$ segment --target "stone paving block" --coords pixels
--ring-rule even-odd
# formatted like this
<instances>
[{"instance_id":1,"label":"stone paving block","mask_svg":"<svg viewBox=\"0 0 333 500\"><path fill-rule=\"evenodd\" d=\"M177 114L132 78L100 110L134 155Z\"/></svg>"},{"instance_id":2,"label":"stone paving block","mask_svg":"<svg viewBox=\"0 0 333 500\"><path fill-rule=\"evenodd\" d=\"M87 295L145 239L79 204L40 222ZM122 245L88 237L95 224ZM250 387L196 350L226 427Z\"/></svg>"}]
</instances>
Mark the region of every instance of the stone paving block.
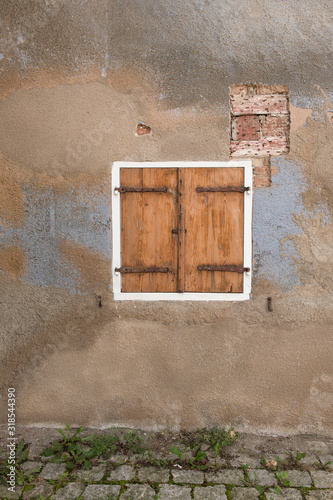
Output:
<instances>
[{"instance_id":1,"label":"stone paving block","mask_svg":"<svg viewBox=\"0 0 333 500\"><path fill-rule=\"evenodd\" d=\"M319 471L314 471L310 473L314 481L314 484L316 488L333 488L333 473L331 472Z\"/></svg>"},{"instance_id":2,"label":"stone paving block","mask_svg":"<svg viewBox=\"0 0 333 500\"><path fill-rule=\"evenodd\" d=\"M279 494L275 494L273 490L269 490L266 494L266 499L269 500L284 500L282 499L291 500L302 500L302 496L300 492L300 491L291 488L287 488L285 489L281 489Z\"/></svg>"},{"instance_id":3,"label":"stone paving block","mask_svg":"<svg viewBox=\"0 0 333 500\"><path fill-rule=\"evenodd\" d=\"M206 473L206 481L209 483L215 483L234 484L242 487L244 479L244 475L242 471L234 470L224 470L222 471L211 473Z\"/></svg>"},{"instance_id":4,"label":"stone paving block","mask_svg":"<svg viewBox=\"0 0 333 500\"><path fill-rule=\"evenodd\" d=\"M41 453L45 450L47 446L45 446L38 444L33 443L29 445L29 458L41 458ZM50 458L51 457L46 458L49 460ZM47 457L42 457L45 458Z\"/></svg>"},{"instance_id":5,"label":"stone paving block","mask_svg":"<svg viewBox=\"0 0 333 500\"><path fill-rule=\"evenodd\" d=\"M83 469L76 471L76 476L81 479L83 479L88 482L97 482L101 481L104 475L106 470L106 466L104 464L100 464L99 466L93 467L89 470Z\"/></svg>"},{"instance_id":6,"label":"stone paving block","mask_svg":"<svg viewBox=\"0 0 333 500\"><path fill-rule=\"evenodd\" d=\"M172 470L172 474L174 482L179 483L185 483L202 484L204 481L204 473L200 471L188 470Z\"/></svg>"},{"instance_id":7,"label":"stone paving block","mask_svg":"<svg viewBox=\"0 0 333 500\"><path fill-rule=\"evenodd\" d=\"M73 483L69 483L63 488L59 489L53 497L53 500L72 500L77 498L82 492L85 488L85 486L79 483L71 482Z\"/></svg>"},{"instance_id":8,"label":"stone paving block","mask_svg":"<svg viewBox=\"0 0 333 500\"><path fill-rule=\"evenodd\" d=\"M319 456L317 456L314 454L308 454L307 452L306 456L299 461L298 464L303 467L306 468L306 466L314 466L315 462L319 462Z\"/></svg>"},{"instance_id":9,"label":"stone paving block","mask_svg":"<svg viewBox=\"0 0 333 500\"><path fill-rule=\"evenodd\" d=\"M17 500L20 496L22 492L23 487L20 487L16 485L15 490L15 492L10 491L7 486L1 485L0 486L0 499L5 498L11 500Z\"/></svg>"},{"instance_id":10,"label":"stone paving block","mask_svg":"<svg viewBox=\"0 0 333 500\"><path fill-rule=\"evenodd\" d=\"M39 477L47 480L52 479L56 479L61 475L65 473L66 469L66 464L51 463L47 463L44 467L42 471L39 475Z\"/></svg>"},{"instance_id":11,"label":"stone paving block","mask_svg":"<svg viewBox=\"0 0 333 500\"><path fill-rule=\"evenodd\" d=\"M196 487L194 490L194 499L197 500L223 500L227 499L225 492L226 492L226 488L222 485L216 485L218 486Z\"/></svg>"},{"instance_id":12,"label":"stone paving block","mask_svg":"<svg viewBox=\"0 0 333 500\"><path fill-rule=\"evenodd\" d=\"M310 491L306 496L306 499L309 500L333 500L333 491L331 490L318 490L314 491Z\"/></svg>"},{"instance_id":13,"label":"stone paving block","mask_svg":"<svg viewBox=\"0 0 333 500\"><path fill-rule=\"evenodd\" d=\"M257 467L259 468L263 468L263 466L260 461L260 459L256 457L252 457L244 454L244 455L237 456L232 459L229 461L231 466L234 467L238 467L240 468L245 465L248 465L250 469L253 469Z\"/></svg>"},{"instance_id":14,"label":"stone paving block","mask_svg":"<svg viewBox=\"0 0 333 500\"><path fill-rule=\"evenodd\" d=\"M31 472L31 471L36 469L39 471L42 466L45 465L41 462L33 461L27 461L29 462L25 462L22 464L22 468L23 470L26 474Z\"/></svg>"},{"instance_id":15,"label":"stone paving block","mask_svg":"<svg viewBox=\"0 0 333 500\"><path fill-rule=\"evenodd\" d=\"M121 454L115 454L117 455L113 455L109 460L113 463L116 464L120 464L122 465L128 462L129 462L129 458L127 455ZM142 459L142 456L141 457Z\"/></svg>"},{"instance_id":16,"label":"stone paving block","mask_svg":"<svg viewBox=\"0 0 333 500\"><path fill-rule=\"evenodd\" d=\"M323 441L308 440L306 443L307 448L315 453L321 452L319 453L326 454L331 453L331 451L329 448L330 446L331 445Z\"/></svg>"},{"instance_id":17,"label":"stone paving block","mask_svg":"<svg viewBox=\"0 0 333 500\"><path fill-rule=\"evenodd\" d=\"M23 496L23 500L29 500L32 498L40 498L40 496L44 498L47 498L52 492L52 487L48 482L44 481L38 484L31 490L24 492Z\"/></svg>"},{"instance_id":18,"label":"stone paving block","mask_svg":"<svg viewBox=\"0 0 333 500\"><path fill-rule=\"evenodd\" d=\"M321 464L325 465L327 469L333 471L333 454L329 454L331 455L325 455L319 456ZM330 462L331 462L331 464L327 463Z\"/></svg>"},{"instance_id":19,"label":"stone paving block","mask_svg":"<svg viewBox=\"0 0 333 500\"><path fill-rule=\"evenodd\" d=\"M277 480L274 473L266 471L267 470L250 470L249 472L249 476L251 480L252 481L256 484L263 486L273 486L277 481Z\"/></svg>"},{"instance_id":20,"label":"stone paving block","mask_svg":"<svg viewBox=\"0 0 333 500\"><path fill-rule=\"evenodd\" d=\"M259 497L259 492L254 488L233 488L231 492L231 496L232 500L257 500Z\"/></svg>"},{"instance_id":21,"label":"stone paving block","mask_svg":"<svg viewBox=\"0 0 333 500\"><path fill-rule=\"evenodd\" d=\"M206 458L209 460L210 464L215 465L215 464L220 467L221 466L228 466L226 459L222 458L219 456L218 455L215 460L215 454L216 453L211 452L207 452Z\"/></svg>"},{"instance_id":22,"label":"stone paving block","mask_svg":"<svg viewBox=\"0 0 333 500\"><path fill-rule=\"evenodd\" d=\"M128 465L121 465L112 471L108 479L110 481L128 481L132 480L135 476L135 473L134 468Z\"/></svg>"},{"instance_id":23,"label":"stone paving block","mask_svg":"<svg viewBox=\"0 0 333 500\"><path fill-rule=\"evenodd\" d=\"M154 500L155 498L155 491L148 485L144 485L134 484L129 486L128 486L125 492L121 494L120 499L123 500Z\"/></svg>"},{"instance_id":24,"label":"stone paving block","mask_svg":"<svg viewBox=\"0 0 333 500\"><path fill-rule=\"evenodd\" d=\"M83 500L105 500L111 498L113 500L117 499L120 491L120 485L88 485L83 493Z\"/></svg>"},{"instance_id":25,"label":"stone paving block","mask_svg":"<svg viewBox=\"0 0 333 500\"><path fill-rule=\"evenodd\" d=\"M139 481L143 482L148 481L159 483L167 483L169 480L169 470L167 469L161 469L154 467L142 467L139 471L138 475L139 479Z\"/></svg>"},{"instance_id":26,"label":"stone paving block","mask_svg":"<svg viewBox=\"0 0 333 500\"><path fill-rule=\"evenodd\" d=\"M168 485L164 485L160 487L160 488L159 494L160 500L191 500L191 488L189 487L184 486Z\"/></svg>"},{"instance_id":27,"label":"stone paving block","mask_svg":"<svg viewBox=\"0 0 333 500\"><path fill-rule=\"evenodd\" d=\"M302 471L293 470L292 470L285 471L289 474L287 480L295 486L300 487L300 486L311 487L312 483L311 478L308 472Z\"/></svg>"}]
</instances>

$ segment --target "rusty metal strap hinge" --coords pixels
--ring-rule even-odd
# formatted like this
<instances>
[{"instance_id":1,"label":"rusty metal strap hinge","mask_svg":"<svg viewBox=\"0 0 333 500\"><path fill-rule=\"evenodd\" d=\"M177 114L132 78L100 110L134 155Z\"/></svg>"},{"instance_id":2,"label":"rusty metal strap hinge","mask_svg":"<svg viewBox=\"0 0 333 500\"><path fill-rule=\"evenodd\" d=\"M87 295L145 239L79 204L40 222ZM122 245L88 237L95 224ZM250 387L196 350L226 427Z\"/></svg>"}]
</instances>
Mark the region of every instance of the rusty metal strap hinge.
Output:
<instances>
[{"instance_id":1,"label":"rusty metal strap hinge","mask_svg":"<svg viewBox=\"0 0 333 500\"><path fill-rule=\"evenodd\" d=\"M223 266L199 266L197 267L198 271L214 271L231 272L235 272L239 273L248 272L250 271L250 268L241 266L225 265Z\"/></svg>"},{"instance_id":2,"label":"rusty metal strap hinge","mask_svg":"<svg viewBox=\"0 0 333 500\"><path fill-rule=\"evenodd\" d=\"M158 192L167 193L167 187L133 187L121 186L115 188L115 191L117 191L120 193L134 193L134 192L138 193L149 192L153 193Z\"/></svg>"},{"instance_id":3,"label":"rusty metal strap hinge","mask_svg":"<svg viewBox=\"0 0 333 500\"><path fill-rule=\"evenodd\" d=\"M115 272L118 272L122 274L135 273L167 273L169 272L169 268L156 268L158 267L142 268L122 267L120 268L115 268Z\"/></svg>"},{"instance_id":4,"label":"rusty metal strap hinge","mask_svg":"<svg viewBox=\"0 0 333 500\"><path fill-rule=\"evenodd\" d=\"M238 192L243 193L247 191L250 191L250 187L242 186L223 186L219 187L198 187L196 188L196 192L200 193L205 192Z\"/></svg>"}]
</instances>

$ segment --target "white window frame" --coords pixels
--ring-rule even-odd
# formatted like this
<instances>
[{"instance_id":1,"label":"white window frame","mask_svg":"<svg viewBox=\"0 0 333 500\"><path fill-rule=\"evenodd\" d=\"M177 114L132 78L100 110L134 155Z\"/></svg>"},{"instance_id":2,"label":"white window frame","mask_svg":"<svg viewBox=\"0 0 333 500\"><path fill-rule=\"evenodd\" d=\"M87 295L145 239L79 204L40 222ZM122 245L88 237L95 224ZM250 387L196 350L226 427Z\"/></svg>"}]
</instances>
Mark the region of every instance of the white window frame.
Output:
<instances>
[{"instance_id":1,"label":"white window frame","mask_svg":"<svg viewBox=\"0 0 333 500\"><path fill-rule=\"evenodd\" d=\"M113 293L115 301L131 300L132 301L244 301L250 298L252 274L252 200L253 196L252 177L252 164L251 160L234 160L225 162L210 162L206 161L200 162L126 162L118 161L113 163L112 170L111 195L112 201L112 263ZM156 292L152 293L140 292L121 292L122 281L122 277L119 272L115 272L115 268L119 268L122 266L121 259L121 194L114 189L120 186L120 170L126 168L222 168L234 168L239 167L244 168L244 185L250 188L248 191L244 192L244 261L243 266L250 268L250 271L243 273L243 293L204 293L186 292L182 293L168 292Z\"/></svg>"}]
</instances>

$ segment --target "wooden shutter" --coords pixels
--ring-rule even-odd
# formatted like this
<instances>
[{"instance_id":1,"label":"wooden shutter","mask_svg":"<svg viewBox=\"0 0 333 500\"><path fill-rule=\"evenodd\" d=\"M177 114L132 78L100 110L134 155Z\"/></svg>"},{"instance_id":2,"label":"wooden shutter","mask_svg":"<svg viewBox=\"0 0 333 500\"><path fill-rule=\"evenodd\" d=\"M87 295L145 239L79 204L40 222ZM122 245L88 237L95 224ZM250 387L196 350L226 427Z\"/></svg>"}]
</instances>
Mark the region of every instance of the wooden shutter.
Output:
<instances>
[{"instance_id":1,"label":"wooden shutter","mask_svg":"<svg viewBox=\"0 0 333 500\"><path fill-rule=\"evenodd\" d=\"M122 292L202 292L243 293L244 235L244 191L244 168L121 168L121 252ZM211 268L228 266L217 271Z\"/></svg>"},{"instance_id":2,"label":"wooden shutter","mask_svg":"<svg viewBox=\"0 0 333 500\"><path fill-rule=\"evenodd\" d=\"M185 226L187 230L185 234L185 292L243 292L243 274L235 272L213 271L199 271L197 266L243 266L244 206L244 194L240 192L217 192L211 191L199 193L195 190L199 187L210 188L244 186L244 168L186 168L185 173Z\"/></svg>"},{"instance_id":3,"label":"wooden shutter","mask_svg":"<svg viewBox=\"0 0 333 500\"><path fill-rule=\"evenodd\" d=\"M168 269L167 273L157 272L145 273L126 273L122 275L122 292L175 292L177 287L177 236L171 230L177 227L177 169L164 169L132 168L130 169L121 169L121 185L129 187L158 188L163 187L167 188L167 192L129 192L121 194L121 237L122 267L140 269L153 268Z\"/></svg>"}]
</instances>

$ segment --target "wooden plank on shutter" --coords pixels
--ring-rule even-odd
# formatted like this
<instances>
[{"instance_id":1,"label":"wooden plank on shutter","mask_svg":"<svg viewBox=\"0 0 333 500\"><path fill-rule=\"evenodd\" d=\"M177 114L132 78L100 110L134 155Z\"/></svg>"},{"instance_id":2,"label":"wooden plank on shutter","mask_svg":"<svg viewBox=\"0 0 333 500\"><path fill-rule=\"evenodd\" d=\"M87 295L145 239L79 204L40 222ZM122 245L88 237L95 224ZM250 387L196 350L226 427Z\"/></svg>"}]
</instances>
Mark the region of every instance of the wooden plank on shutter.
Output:
<instances>
[{"instance_id":1,"label":"wooden plank on shutter","mask_svg":"<svg viewBox=\"0 0 333 500\"><path fill-rule=\"evenodd\" d=\"M177 291L181 293L185 291L185 252L186 248L185 217L185 169L180 168L178 171L178 213L178 255L178 274Z\"/></svg>"},{"instance_id":2,"label":"wooden plank on shutter","mask_svg":"<svg viewBox=\"0 0 333 500\"><path fill-rule=\"evenodd\" d=\"M244 194L237 192L208 192L196 193L196 187L229 186L235 186L244 185L244 168L187 168L185 174L185 200L186 212L185 225L187 230L186 237L186 254L185 291L192 292L226 292L241 293L243 289L243 275L238 273L214 271L199 271L197 267L207 265L214 266L230 265L235 266L243 266Z\"/></svg>"},{"instance_id":3,"label":"wooden plank on shutter","mask_svg":"<svg viewBox=\"0 0 333 500\"><path fill-rule=\"evenodd\" d=\"M122 267L137 268L169 268L169 273L128 273L122 275L122 292L175 292L177 287L177 235L172 234L172 229L177 227L177 169L121 168L121 185L137 187L156 187L167 186L167 192L134 192L121 194L121 227Z\"/></svg>"}]
</instances>

